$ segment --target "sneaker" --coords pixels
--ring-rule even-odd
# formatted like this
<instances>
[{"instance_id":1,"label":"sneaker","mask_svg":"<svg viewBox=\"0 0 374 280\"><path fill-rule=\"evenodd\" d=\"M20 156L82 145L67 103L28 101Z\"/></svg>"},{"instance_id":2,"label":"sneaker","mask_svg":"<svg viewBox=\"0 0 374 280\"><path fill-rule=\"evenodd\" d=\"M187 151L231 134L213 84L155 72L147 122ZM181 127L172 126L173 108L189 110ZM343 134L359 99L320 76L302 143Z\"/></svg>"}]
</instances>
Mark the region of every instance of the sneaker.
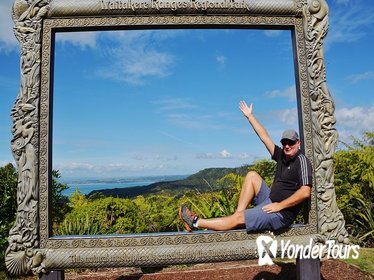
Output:
<instances>
[{"instance_id":1,"label":"sneaker","mask_svg":"<svg viewBox=\"0 0 374 280\"><path fill-rule=\"evenodd\" d=\"M185 204L182 204L179 210L179 215L182 220L183 220L185 227L185 228L188 232L192 232L192 230L197 230L198 228L194 226L196 223L198 219L198 216L189 210Z\"/></svg>"}]
</instances>

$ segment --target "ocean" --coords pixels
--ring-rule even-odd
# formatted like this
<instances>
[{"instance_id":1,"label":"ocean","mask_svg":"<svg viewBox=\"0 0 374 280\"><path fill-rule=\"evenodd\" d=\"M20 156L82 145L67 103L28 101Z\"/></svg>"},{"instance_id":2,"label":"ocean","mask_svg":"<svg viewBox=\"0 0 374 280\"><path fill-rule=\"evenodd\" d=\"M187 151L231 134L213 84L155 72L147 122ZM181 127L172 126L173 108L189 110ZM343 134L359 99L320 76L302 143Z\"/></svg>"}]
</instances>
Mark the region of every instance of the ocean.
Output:
<instances>
[{"instance_id":1,"label":"ocean","mask_svg":"<svg viewBox=\"0 0 374 280\"><path fill-rule=\"evenodd\" d=\"M81 193L86 195L95 190L111 189L120 188L125 188L137 186L143 186L155 183L154 181L140 181L138 182L116 183L76 183L68 184L69 188L62 192L63 195L69 197L74 193L77 188Z\"/></svg>"},{"instance_id":2,"label":"ocean","mask_svg":"<svg viewBox=\"0 0 374 280\"><path fill-rule=\"evenodd\" d=\"M63 195L69 197L74 193L77 188L81 193L86 195L95 190L111 189L120 188L127 188L137 186L145 186L154 183L164 181L170 181L184 179L189 175L171 175L169 176L161 176L138 178L125 179L99 180L86 180L71 182L66 182L69 188L62 192Z\"/></svg>"}]
</instances>

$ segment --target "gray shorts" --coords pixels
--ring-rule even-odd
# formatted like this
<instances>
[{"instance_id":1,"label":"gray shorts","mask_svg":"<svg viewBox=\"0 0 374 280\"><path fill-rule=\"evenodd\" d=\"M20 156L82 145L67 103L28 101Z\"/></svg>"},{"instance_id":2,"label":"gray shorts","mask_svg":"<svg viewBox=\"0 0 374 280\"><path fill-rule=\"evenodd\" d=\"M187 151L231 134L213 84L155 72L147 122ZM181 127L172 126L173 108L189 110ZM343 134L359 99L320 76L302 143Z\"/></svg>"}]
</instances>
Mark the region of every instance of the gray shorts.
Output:
<instances>
[{"instance_id":1,"label":"gray shorts","mask_svg":"<svg viewBox=\"0 0 374 280\"><path fill-rule=\"evenodd\" d=\"M248 232L250 231L273 230L278 230L286 226L283 217L280 212L271 213L267 213L261 209L265 205L272 203L269 197L270 193L270 189L263 180L259 192L256 196L253 201L254 207L249 209L245 209L245 225Z\"/></svg>"}]
</instances>

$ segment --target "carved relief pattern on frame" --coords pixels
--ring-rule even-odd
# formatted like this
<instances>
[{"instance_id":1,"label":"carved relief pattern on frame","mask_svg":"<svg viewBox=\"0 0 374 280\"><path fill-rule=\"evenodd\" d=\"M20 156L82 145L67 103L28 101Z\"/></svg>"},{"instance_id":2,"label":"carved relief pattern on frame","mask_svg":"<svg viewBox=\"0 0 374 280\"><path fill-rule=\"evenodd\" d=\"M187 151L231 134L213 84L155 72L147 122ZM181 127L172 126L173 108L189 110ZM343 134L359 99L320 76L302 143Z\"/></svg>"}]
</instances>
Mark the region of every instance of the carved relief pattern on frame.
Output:
<instances>
[{"instance_id":1,"label":"carved relief pattern on frame","mask_svg":"<svg viewBox=\"0 0 374 280\"><path fill-rule=\"evenodd\" d=\"M302 109L299 118L302 122L303 136L303 140L305 151L305 153L309 159L313 158L312 130L312 122L310 108L309 87L308 78L306 74L308 67L306 53L305 39L305 35L302 18L297 18L295 26L295 32L297 47L296 45L297 59L296 63L297 63L299 70L298 72L299 76L298 75L300 90L300 105L299 105ZM314 190L311 195L309 212L308 221L310 224L317 225L317 220L316 193ZM313 188L316 188L315 183ZM312 166L314 163L312 160Z\"/></svg>"},{"instance_id":2,"label":"carved relief pattern on frame","mask_svg":"<svg viewBox=\"0 0 374 280\"><path fill-rule=\"evenodd\" d=\"M42 21L48 10L49 1L45 0L28 1L24 0L15 0L13 7L12 15L15 23L14 32L21 46L20 85L19 92L11 112L13 122L12 133L11 149L17 165L18 174L17 197L17 206L16 221L9 233L9 247L7 248L5 260L9 272L15 275L27 274L31 271L37 273L44 269L40 265L44 256L34 249L39 247L38 222L38 199L39 135L39 120L40 56Z\"/></svg>"},{"instance_id":3,"label":"carved relief pattern on frame","mask_svg":"<svg viewBox=\"0 0 374 280\"><path fill-rule=\"evenodd\" d=\"M313 121L312 120L314 135L313 139L315 174L315 179L317 186L317 198L319 213L319 232L328 239L335 239L339 242L344 243L349 243L348 234L345 228L345 221L343 216L337 205L334 184L333 158L338 136L335 126L336 120L334 116L335 107L329 90L327 86L325 71L323 48L323 42L328 30L328 7L325 0L313 0L308 2L305 12L308 19L306 22L306 38L308 57L307 57L309 72L311 109Z\"/></svg>"},{"instance_id":4,"label":"carved relief pattern on frame","mask_svg":"<svg viewBox=\"0 0 374 280\"><path fill-rule=\"evenodd\" d=\"M52 262L57 264L63 261L70 249L85 256L101 257L109 252L115 254L134 251L141 252L141 256L147 256L143 264L156 265L162 261L160 245L175 250L198 244L216 250L220 249L221 256L198 259L196 261L210 260L221 261L238 258L228 247L228 243L236 244L253 243L258 235L239 231L232 231L220 233L178 235L138 236L129 235L108 237L98 236L88 238L82 237L50 238L48 212L48 201L49 131L49 98L52 28L108 27L135 26L216 25L290 26L295 28L299 74L301 115L306 154L313 162L317 194L313 194L309 216L309 225L301 228L293 228L283 233L279 233L279 237L293 237L308 238L318 232L315 223L319 222L319 232L328 238L336 238L341 242L348 242L347 233L344 227L344 219L337 206L333 181L332 159L337 138L335 123L333 101L327 88L323 58L322 42L327 32L327 6L324 0L315 1L295 0L296 17L273 16L225 15L186 15L94 17L72 17L48 19L49 0L16 0L13 9L13 17L15 24L15 33L21 45L21 83L19 93L12 110L13 128L12 151L18 167L17 214L15 223L10 232L9 245L6 254L6 262L9 272L15 275L44 272L45 268L49 269L53 268ZM118 265L118 261L111 263L104 263L108 266ZM251 252L252 258L256 252Z\"/></svg>"},{"instance_id":5,"label":"carved relief pattern on frame","mask_svg":"<svg viewBox=\"0 0 374 280\"><path fill-rule=\"evenodd\" d=\"M248 24L259 25L257 24L288 25L292 26L297 25L300 30L303 27L301 18L295 23L296 18L275 17L257 16L259 17L241 16L217 16L208 17L202 16L173 16L151 17L130 17L98 18L48 19L44 20L43 41L47 42L51 40L50 33L52 28L71 28L83 26L111 26L115 27L120 26L166 25L211 24L239 24L243 25ZM46 166L48 162L43 160L40 167L41 191L40 196L41 200L40 204L41 213L40 226L41 242L40 247L43 248L90 248L93 241L86 239L78 239L48 240L48 228L46 216L47 211L46 206L42 201L47 201L47 180L42 178L47 178L47 168L43 166L43 162ZM98 236L99 243L105 246L132 246L141 246L145 242L152 242L151 246L160 244L173 245L178 244L179 237L170 237L165 239L165 236L152 238L146 237L136 237L114 238L115 242L107 239L103 239ZM45 107L48 103L48 93L47 78L44 82L45 77L48 77L49 69L49 50L45 49L43 52L41 99L41 108ZM315 208L311 210L311 217L312 226L292 229L289 234L307 234L316 233L317 229L314 225L316 220ZM48 134L47 129L48 119L47 115L41 114L40 123L41 121L41 136L41 159L49 147L43 145L43 138L47 138ZM233 232L224 236L224 240L241 240L250 238L252 237L242 232ZM222 235L198 235L202 242L221 242L217 239ZM308 89L306 83L303 87L304 99L308 102ZM306 134L311 139L311 132L308 128ZM188 244L190 238L185 237L184 243ZM304 58L303 66L306 70L307 64ZM307 121L310 125L310 116ZM311 115L306 111L307 116ZM46 43L46 47L50 44Z\"/></svg>"}]
</instances>

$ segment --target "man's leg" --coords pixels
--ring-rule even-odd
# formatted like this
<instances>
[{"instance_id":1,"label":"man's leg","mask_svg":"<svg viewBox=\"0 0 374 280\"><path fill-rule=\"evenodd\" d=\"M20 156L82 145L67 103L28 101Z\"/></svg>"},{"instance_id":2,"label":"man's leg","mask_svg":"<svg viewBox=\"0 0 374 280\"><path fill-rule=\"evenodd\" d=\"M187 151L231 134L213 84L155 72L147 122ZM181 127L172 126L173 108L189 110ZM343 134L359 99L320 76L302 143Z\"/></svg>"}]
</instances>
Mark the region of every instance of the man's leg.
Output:
<instances>
[{"instance_id":1,"label":"man's leg","mask_svg":"<svg viewBox=\"0 0 374 280\"><path fill-rule=\"evenodd\" d=\"M191 224L195 216L186 208L184 214L182 214L183 210L180 210L180 215L183 220L192 225L188 225L191 229L196 227L214 230L228 230L238 228L245 228L245 217L244 212L248 205L259 192L261 188L263 180L259 174L255 171L251 171L247 173L239 198L238 205L235 213L229 216L217 218L205 219L200 218L196 219L198 224ZM185 214L186 218L183 218Z\"/></svg>"},{"instance_id":2,"label":"man's leg","mask_svg":"<svg viewBox=\"0 0 374 280\"><path fill-rule=\"evenodd\" d=\"M271 202L270 198L268 197L270 190L262 180L263 187L262 185L260 192L256 196L255 207L241 211L237 211L232 215L226 217L209 219L197 219L197 227L201 228L205 228L215 230L227 230L239 228L245 228L249 231L268 229L279 229L285 226L282 215L278 212L272 213L266 213L262 208L265 204L270 204Z\"/></svg>"},{"instance_id":3,"label":"man's leg","mask_svg":"<svg viewBox=\"0 0 374 280\"><path fill-rule=\"evenodd\" d=\"M199 218L198 223L198 227L212 230L216 230L221 231L234 229L239 228L245 228L244 211L236 211L234 214L229 216L217 218L205 219Z\"/></svg>"},{"instance_id":4,"label":"man's leg","mask_svg":"<svg viewBox=\"0 0 374 280\"><path fill-rule=\"evenodd\" d=\"M253 171L249 171L246 176L245 180L242 187L237 207L236 212L243 212L248 206L252 201L255 196L259 193L262 183L263 179L261 177L257 172Z\"/></svg>"}]
</instances>

